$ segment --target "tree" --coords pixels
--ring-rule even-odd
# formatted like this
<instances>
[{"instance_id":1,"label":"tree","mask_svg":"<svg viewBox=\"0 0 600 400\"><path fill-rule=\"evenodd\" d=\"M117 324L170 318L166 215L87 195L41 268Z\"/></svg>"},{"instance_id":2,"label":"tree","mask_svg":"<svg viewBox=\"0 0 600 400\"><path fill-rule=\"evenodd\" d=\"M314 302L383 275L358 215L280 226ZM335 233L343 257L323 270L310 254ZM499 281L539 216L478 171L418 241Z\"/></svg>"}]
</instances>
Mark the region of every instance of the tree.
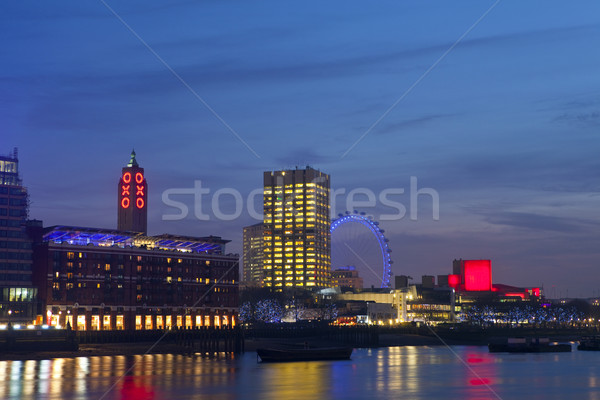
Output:
<instances>
[{"instance_id":1,"label":"tree","mask_svg":"<svg viewBox=\"0 0 600 400\"><path fill-rule=\"evenodd\" d=\"M259 300L255 308L255 316L256 320L266 323L276 323L281 322L283 315L283 307L276 301L272 299Z\"/></svg>"},{"instance_id":2,"label":"tree","mask_svg":"<svg viewBox=\"0 0 600 400\"><path fill-rule=\"evenodd\" d=\"M254 309L253 305L249 302L245 302L240 306L239 310L239 314L238 316L241 322L246 323L255 322Z\"/></svg>"}]
</instances>

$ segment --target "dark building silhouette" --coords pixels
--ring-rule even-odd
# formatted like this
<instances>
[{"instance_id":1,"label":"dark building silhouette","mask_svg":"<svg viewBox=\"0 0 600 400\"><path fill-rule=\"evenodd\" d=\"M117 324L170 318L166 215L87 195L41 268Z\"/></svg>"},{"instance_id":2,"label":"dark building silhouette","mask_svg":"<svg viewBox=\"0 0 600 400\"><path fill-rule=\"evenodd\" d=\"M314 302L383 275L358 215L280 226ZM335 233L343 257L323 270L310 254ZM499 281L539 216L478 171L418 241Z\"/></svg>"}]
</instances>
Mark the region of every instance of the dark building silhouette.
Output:
<instances>
[{"instance_id":1,"label":"dark building silhouette","mask_svg":"<svg viewBox=\"0 0 600 400\"><path fill-rule=\"evenodd\" d=\"M262 285L264 276L263 263L263 222L249 226L243 228L243 279L246 284L259 286Z\"/></svg>"},{"instance_id":2,"label":"dark building silhouette","mask_svg":"<svg viewBox=\"0 0 600 400\"><path fill-rule=\"evenodd\" d=\"M18 170L18 159L17 148L12 154L7 156L0 156L0 322L5 323L30 322L35 318L37 290L32 284L32 245L26 233L26 221L28 213L28 196L26 188L22 184Z\"/></svg>"}]
</instances>

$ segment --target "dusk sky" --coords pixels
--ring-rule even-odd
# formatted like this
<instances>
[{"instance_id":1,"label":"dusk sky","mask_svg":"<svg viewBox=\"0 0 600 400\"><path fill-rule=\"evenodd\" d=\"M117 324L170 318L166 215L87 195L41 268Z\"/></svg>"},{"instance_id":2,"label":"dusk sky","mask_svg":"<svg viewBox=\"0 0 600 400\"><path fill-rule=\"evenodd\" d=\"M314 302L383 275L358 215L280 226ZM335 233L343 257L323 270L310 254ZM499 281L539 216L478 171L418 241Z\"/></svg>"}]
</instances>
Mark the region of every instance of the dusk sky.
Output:
<instances>
[{"instance_id":1,"label":"dusk sky","mask_svg":"<svg viewBox=\"0 0 600 400\"><path fill-rule=\"evenodd\" d=\"M0 152L7 154L18 146L21 176L31 195L30 217L43 220L44 224L117 228L117 181L133 147L149 184L149 234L218 235L232 240L228 251L241 254L242 227L259 222L246 211L250 192L261 188L263 171L309 165L330 174L333 190L364 188L376 196L375 206L358 208L380 220L393 252L393 273L414 276L448 274L454 258L492 260L494 282L522 286L543 286L547 296L600 296L600 7L599 1L397 1L381 2L113 1L107 1L3 2L0 14L1 53L0 74ZM164 191L193 188L196 180L211 192L202 197L203 212L211 217L206 222L194 217L192 195L172 196L191 210L186 219L172 220L179 210L163 202ZM221 189L240 192L244 211L234 220L218 220L212 207L213 194ZM419 189L428 188L439 194L439 220L433 219L432 196L419 195L417 219L410 219L410 177L416 177ZM398 212L378 199L384 189L404 189L406 193L387 196L407 208L406 217L384 221L382 215ZM236 212L232 195L221 195L216 202L223 214ZM346 195L336 196L335 213L345 211Z\"/></svg>"}]
</instances>

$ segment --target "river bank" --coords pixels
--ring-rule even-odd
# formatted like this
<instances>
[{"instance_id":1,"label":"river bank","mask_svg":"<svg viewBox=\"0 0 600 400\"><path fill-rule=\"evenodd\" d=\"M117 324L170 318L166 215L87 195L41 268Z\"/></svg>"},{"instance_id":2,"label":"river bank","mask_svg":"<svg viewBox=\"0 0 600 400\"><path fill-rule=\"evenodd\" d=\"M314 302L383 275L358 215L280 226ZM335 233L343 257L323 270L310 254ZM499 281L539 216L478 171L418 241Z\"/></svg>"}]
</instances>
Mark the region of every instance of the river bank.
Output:
<instances>
[{"instance_id":1,"label":"river bank","mask_svg":"<svg viewBox=\"0 0 600 400\"><path fill-rule=\"evenodd\" d=\"M78 351L53 351L31 352L24 351L18 352L0 352L0 361L15 360L37 360L57 358L70 358L79 357L102 356L153 354L187 354L187 350L173 343L139 342L141 343L115 343L93 344L81 344ZM303 338L254 338L245 340L245 352L255 351L259 347L287 346L302 345L306 342L310 347L319 347L340 346L339 342L316 337L307 337ZM427 346L444 345L438 338L407 334L402 335L396 334L381 334L379 347L404 346Z\"/></svg>"},{"instance_id":2,"label":"river bank","mask_svg":"<svg viewBox=\"0 0 600 400\"><path fill-rule=\"evenodd\" d=\"M39 360L57 358L66 358L100 356L110 356L121 355L125 356L147 354L188 354L190 350L172 342L157 342L118 343L86 344L80 344L78 351L7 351L0 353L0 361L13 360ZM487 345L489 338L485 335L458 335L438 337L431 335L426 335L395 333L379 333L378 347L413 346L473 345L478 346ZM244 343L244 352L251 352L260 347L295 346L301 346L305 343L311 347L330 347L344 345L342 342L317 336L309 336L305 337L283 338L245 338ZM558 336L550 338L555 341L566 342L579 339L574 336Z\"/></svg>"},{"instance_id":3,"label":"river bank","mask_svg":"<svg viewBox=\"0 0 600 400\"><path fill-rule=\"evenodd\" d=\"M181 347L172 343L163 343L141 342L139 343L120 343L98 344L88 344L79 346L79 350L73 351L52 351L30 352L24 351L6 352L0 353L0 361L17 360L38 360L58 358L69 358L99 356L110 356L121 355L125 356L145 354L166 354L170 353L177 354L184 353Z\"/></svg>"}]
</instances>

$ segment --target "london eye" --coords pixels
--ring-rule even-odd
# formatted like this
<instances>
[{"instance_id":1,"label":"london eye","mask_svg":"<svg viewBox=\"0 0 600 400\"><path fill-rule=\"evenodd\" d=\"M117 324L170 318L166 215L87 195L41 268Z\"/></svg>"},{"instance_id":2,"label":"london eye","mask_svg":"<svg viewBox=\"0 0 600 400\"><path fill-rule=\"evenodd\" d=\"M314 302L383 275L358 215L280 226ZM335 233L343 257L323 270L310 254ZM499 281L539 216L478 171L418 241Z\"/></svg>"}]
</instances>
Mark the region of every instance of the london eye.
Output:
<instances>
[{"instance_id":1,"label":"london eye","mask_svg":"<svg viewBox=\"0 0 600 400\"><path fill-rule=\"evenodd\" d=\"M354 211L353 213L347 211L345 214L339 214L337 218L332 220L330 230L332 237L332 263L337 258L341 259L348 258L343 256L335 257L335 254L348 253L353 253L350 256L354 258L353 262L366 267L376 276L381 283L381 288L389 288L391 275L391 250L388 244L388 240L384 235L384 230L379 227L379 222L368 216L363 212ZM353 230L349 235L346 231L346 237L351 236L357 237L353 244L352 239L335 241L333 233L336 231L348 230L349 227L360 227L360 231L355 233L359 229ZM374 241L376 244L371 245L367 242ZM369 256L365 253L371 253L370 258L366 259ZM377 271L380 267L381 275ZM369 238L365 237L365 234L369 236ZM368 230L364 229L365 226Z\"/></svg>"}]
</instances>

